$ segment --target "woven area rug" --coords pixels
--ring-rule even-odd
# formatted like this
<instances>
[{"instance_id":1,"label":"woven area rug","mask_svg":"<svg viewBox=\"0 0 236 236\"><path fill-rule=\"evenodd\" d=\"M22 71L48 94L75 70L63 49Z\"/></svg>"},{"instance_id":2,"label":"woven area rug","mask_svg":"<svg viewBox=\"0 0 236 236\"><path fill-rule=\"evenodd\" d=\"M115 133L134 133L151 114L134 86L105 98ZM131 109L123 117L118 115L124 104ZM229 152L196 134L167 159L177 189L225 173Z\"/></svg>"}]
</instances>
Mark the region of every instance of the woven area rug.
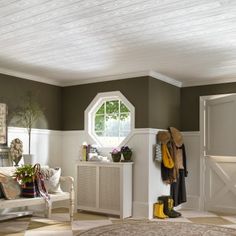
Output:
<instances>
[{"instance_id":1,"label":"woven area rug","mask_svg":"<svg viewBox=\"0 0 236 236\"><path fill-rule=\"evenodd\" d=\"M115 223L111 225L103 226L91 229L87 231L81 232L77 235L88 236L111 236L115 235L124 236L146 236L152 236L156 235L161 236L201 236L199 235L206 236L231 236L236 235L236 229L225 228L217 226L196 224L190 223L166 222L141 221L130 220L122 223Z\"/></svg>"}]
</instances>

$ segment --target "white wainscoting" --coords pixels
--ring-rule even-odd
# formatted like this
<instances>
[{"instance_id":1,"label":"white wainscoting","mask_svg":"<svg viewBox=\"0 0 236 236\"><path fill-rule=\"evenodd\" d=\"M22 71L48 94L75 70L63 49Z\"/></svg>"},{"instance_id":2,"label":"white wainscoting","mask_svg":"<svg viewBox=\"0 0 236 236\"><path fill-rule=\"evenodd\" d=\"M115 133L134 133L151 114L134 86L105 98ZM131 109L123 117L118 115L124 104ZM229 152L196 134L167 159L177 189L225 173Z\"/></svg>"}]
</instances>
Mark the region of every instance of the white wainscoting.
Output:
<instances>
[{"instance_id":1,"label":"white wainscoting","mask_svg":"<svg viewBox=\"0 0 236 236\"><path fill-rule=\"evenodd\" d=\"M32 129L31 138L31 153L36 156L35 157L35 161L41 164L42 165L47 165L55 167L60 166L62 166L62 161L61 157L62 149L62 133L61 131L57 131L38 129ZM11 141L16 138L22 139L24 152L26 155L28 151L28 136L25 128L8 127L8 146L10 146ZM22 160L20 164L23 163Z\"/></svg>"},{"instance_id":2,"label":"white wainscoting","mask_svg":"<svg viewBox=\"0 0 236 236\"><path fill-rule=\"evenodd\" d=\"M153 161L154 150L153 149L156 142L156 135L159 129L150 129L135 129L132 135L126 144L132 147L134 163L133 168L133 217L139 217L152 218L153 212L153 203L156 202L158 196L169 194L169 185L165 185L161 179L161 174L160 165ZM57 131L33 129L32 132L32 153L36 155L36 160L43 165L55 166L62 166L62 175L71 175L76 179L76 163L80 160L82 143L84 142L91 143L93 142L89 136L84 130L70 131ZM199 209L200 193L200 136L199 132L183 132L184 141L186 146L189 175L186 179L188 202L182 205L183 208L195 209ZM15 138L19 138L23 141L25 153L27 152L28 146L28 137L25 129L19 128L9 127L8 132L8 145ZM100 149L103 155L111 156L109 153L112 149Z\"/></svg>"},{"instance_id":3,"label":"white wainscoting","mask_svg":"<svg viewBox=\"0 0 236 236\"><path fill-rule=\"evenodd\" d=\"M156 135L158 131L157 129L135 129L133 134L127 142L126 145L129 145L133 150L133 157L134 161L133 170L133 217L141 217L152 218L153 212L152 214L153 204L159 195L165 194L169 194L169 186L164 185L161 179L160 167L153 160L153 147L156 141ZM62 141L63 148L62 153L62 159L63 175L72 175L76 178L76 162L78 162L80 158L81 152L81 147L83 142L92 143L92 141L88 134L84 131L64 131ZM105 155L110 156L109 151L110 153L111 149L104 149L100 148L99 150Z\"/></svg>"},{"instance_id":4,"label":"white wainscoting","mask_svg":"<svg viewBox=\"0 0 236 236\"><path fill-rule=\"evenodd\" d=\"M182 132L186 150L187 160L188 177L186 179L187 198L187 202L181 205L181 208L187 209L200 210L200 157L200 132Z\"/></svg>"}]
</instances>

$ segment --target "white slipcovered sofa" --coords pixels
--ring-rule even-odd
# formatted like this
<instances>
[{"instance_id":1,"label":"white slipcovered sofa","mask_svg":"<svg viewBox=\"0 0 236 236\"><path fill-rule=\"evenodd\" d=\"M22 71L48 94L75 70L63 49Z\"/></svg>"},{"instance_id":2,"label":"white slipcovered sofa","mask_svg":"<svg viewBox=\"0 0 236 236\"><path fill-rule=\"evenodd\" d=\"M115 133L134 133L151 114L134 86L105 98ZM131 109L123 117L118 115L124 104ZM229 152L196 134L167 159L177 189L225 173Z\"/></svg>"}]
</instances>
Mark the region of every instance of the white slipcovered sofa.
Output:
<instances>
[{"instance_id":1,"label":"white slipcovered sofa","mask_svg":"<svg viewBox=\"0 0 236 236\"><path fill-rule=\"evenodd\" d=\"M0 198L0 209L12 208L23 207L45 204L45 208L46 210L45 215L50 218L51 216L52 207L53 203L59 201L68 200L69 202L69 208L70 220L73 221L74 205L74 180L72 177L68 176L64 177L65 176L61 176L60 179L60 183L64 182L69 191L67 192L61 191L63 192L53 194L49 194L50 196L50 204L47 203L42 197L30 198L25 198L21 197L13 200L7 200L3 198ZM0 172L7 173L14 173L14 172L16 168L14 167L0 167Z\"/></svg>"}]
</instances>

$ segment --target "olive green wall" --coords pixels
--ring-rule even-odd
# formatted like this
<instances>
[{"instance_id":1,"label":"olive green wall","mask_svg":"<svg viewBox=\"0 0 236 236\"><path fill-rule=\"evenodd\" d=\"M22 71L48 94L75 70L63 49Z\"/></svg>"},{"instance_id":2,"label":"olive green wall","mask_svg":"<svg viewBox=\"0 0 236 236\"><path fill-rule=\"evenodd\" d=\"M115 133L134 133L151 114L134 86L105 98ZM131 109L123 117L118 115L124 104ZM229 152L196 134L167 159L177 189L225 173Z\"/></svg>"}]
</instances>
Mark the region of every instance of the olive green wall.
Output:
<instances>
[{"instance_id":1,"label":"olive green wall","mask_svg":"<svg viewBox=\"0 0 236 236\"><path fill-rule=\"evenodd\" d=\"M178 128L180 128L180 88L177 87L156 79L150 77L149 80L149 125L148 127L152 128L156 128L165 129L171 126Z\"/></svg>"},{"instance_id":2,"label":"olive green wall","mask_svg":"<svg viewBox=\"0 0 236 236\"><path fill-rule=\"evenodd\" d=\"M19 105L22 98L28 91L32 91L36 96L39 103L44 110L44 115L37 124L35 124L34 128L38 128L56 130L61 130L62 125L61 120L61 110L62 88L61 87L46 84L23 79L1 74L0 75L0 103L5 103L8 105L9 113L9 117L10 117L15 108ZM14 126L18 126L15 123Z\"/></svg>"},{"instance_id":3,"label":"olive green wall","mask_svg":"<svg viewBox=\"0 0 236 236\"><path fill-rule=\"evenodd\" d=\"M181 130L184 131L199 131L199 100L200 96L212 95L223 94L232 93L236 93L236 83L224 83L226 84L221 84L209 85L201 86L187 87L181 88L181 112L180 110L181 118Z\"/></svg>"},{"instance_id":4,"label":"olive green wall","mask_svg":"<svg viewBox=\"0 0 236 236\"><path fill-rule=\"evenodd\" d=\"M55 130L84 130L84 111L99 92L119 91L135 106L135 128L161 128L165 129L169 126L174 126L179 128L180 106L180 89L172 85L147 76L142 77L102 82L66 87L60 88L60 87L0 74L0 103L7 103L10 115L20 103L21 98L29 91L37 95L37 99L39 103L44 109L44 119L40 119L39 123L35 124L35 128L39 128ZM13 126L18 126L14 124L9 124Z\"/></svg>"},{"instance_id":5,"label":"olive green wall","mask_svg":"<svg viewBox=\"0 0 236 236\"><path fill-rule=\"evenodd\" d=\"M102 82L73 86L63 88L63 102L62 111L63 130L84 130L84 112L88 106L97 94L98 93L112 91L119 91L134 105L135 109L135 126L139 128L148 128L148 81L149 83L148 77L140 77L138 78L134 78Z\"/></svg>"},{"instance_id":6,"label":"olive green wall","mask_svg":"<svg viewBox=\"0 0 236 236\"><path fill-rule=\"evenodd\" d=\"M134 78L119 80L95 83L67 87L63 88L63 102L62 115L63 130L84 130L84 112L95 96L100 92L119 91L135 106L135 128L166 128L169 126L174 126L179 128L180 124L179 120L180 114L179 115L180 105L180 88L171 85L150 77L137 77L139 78Z\"/></svg>"}]
</instances>

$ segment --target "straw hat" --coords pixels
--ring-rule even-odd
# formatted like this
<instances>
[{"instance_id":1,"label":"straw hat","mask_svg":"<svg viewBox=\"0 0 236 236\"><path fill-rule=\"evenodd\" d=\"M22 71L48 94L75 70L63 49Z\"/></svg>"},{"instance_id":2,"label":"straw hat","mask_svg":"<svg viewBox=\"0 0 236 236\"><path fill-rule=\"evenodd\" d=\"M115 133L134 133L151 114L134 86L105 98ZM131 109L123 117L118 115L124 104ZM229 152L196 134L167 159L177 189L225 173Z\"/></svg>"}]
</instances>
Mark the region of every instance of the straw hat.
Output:
<instances>
[{"instance_id":1,"label":"straw hat","mask_svg":"<svg viewBox=\"0 0 236 236\"><path fill-rule=\"evenodd\" d=\"M158 141L163 144L167 144L170 140L171 137L169 132L167 131L159 131L157 135L157 141Z\"/></svg>"},{"instance_id":2,"label":"straw hat","mask_svg":"<svg viewBox=\"0 0 236 236\"><path fill-rule=\"evenodd\" d=\"M183 144L183 138L181 132L177 129L173 127L170 127L169 129L171 133L171 135L175 144L177 147L181 147Z\"/></svg>"}]
</instances>

